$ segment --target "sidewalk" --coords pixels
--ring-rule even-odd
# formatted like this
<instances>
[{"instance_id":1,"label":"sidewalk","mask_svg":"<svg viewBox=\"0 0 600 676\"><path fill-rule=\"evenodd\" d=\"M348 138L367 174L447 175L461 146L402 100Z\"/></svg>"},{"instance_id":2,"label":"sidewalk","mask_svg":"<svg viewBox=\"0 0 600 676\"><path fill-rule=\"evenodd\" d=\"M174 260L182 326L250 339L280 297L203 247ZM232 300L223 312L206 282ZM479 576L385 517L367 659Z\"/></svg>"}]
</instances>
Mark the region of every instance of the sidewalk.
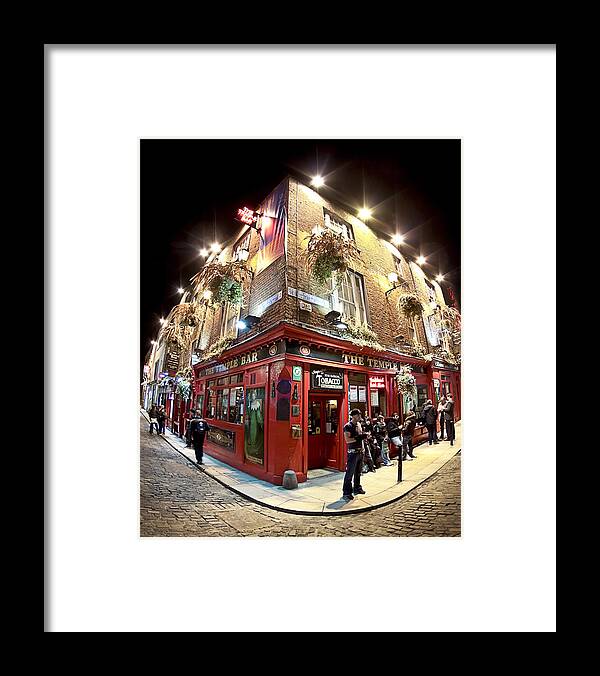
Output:
<instances>
[{"instance_id":1,"label":"sidewalk","mask_svg":"<svg viewBox=\"0 0 600 676\"><path fill-rule=\"evenodd\" d=\"M461 422L456 423L456 439L452 447L445 441L433 446L423 444L414 448L417 459L403 463L403 482L397 483L397 462L388 467L382 467L375 472L362 475L361 482L366 494L347 502L341 499L344 473L330 470L309 470L307 481L298 485L297 489L291 490L262 481L211 457L205 449L202 470L217 481L239 494L255 502L281 511L309 515L332 515L367 511L396 501L435 473L461 449ZM193 448L186 448L184 440L167 430L163 438L177 451L196 464ZM147 413L141 409L141 414L148 420Z\"/></svg>"}]
</instances>

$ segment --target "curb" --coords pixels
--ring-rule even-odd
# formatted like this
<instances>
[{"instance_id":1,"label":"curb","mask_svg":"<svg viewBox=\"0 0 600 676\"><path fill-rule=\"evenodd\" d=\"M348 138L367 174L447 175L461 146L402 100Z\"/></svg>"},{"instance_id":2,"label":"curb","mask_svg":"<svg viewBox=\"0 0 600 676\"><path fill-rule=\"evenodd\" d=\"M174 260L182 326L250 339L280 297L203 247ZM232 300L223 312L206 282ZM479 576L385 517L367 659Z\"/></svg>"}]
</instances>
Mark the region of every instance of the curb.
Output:
<instances>
[{"instance_id":1,"label":"curb","mask_svg":"<svg viewBox=\"0 0 600 676\"><path fill-rule=\"evenodd\" d=\"M461 454L461 448L457 448L455 452L440 468L404 493L385 502L379 504L344 512L311 512L287 509L262 502L238 490L227 484L217 477L207 471L205 467L201 467L182 452L174 443L169 440L167 436L158 435L192 466L197 470L206 474L212 479L229 490L256 504L279 512L291 514L315 517L340 517L363 513L384 507L394 503L409 495L426 481L436 475L442 467L455 457ZM142 416L149 422L146 412L142 410Z\"/></svg>"}]
</instances>

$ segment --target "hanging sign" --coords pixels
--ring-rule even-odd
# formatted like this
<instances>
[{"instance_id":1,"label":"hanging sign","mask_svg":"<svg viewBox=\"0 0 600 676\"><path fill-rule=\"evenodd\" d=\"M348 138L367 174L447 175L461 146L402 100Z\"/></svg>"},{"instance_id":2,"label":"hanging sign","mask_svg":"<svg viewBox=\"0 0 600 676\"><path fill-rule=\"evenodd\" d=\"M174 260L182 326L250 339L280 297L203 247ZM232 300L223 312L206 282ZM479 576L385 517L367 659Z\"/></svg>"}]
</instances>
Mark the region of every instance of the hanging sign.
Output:
<instances>
[{"instance_id":1,"label":"hanging sign","mask_svg":"<svg viewBox=\"0 0 600 676\"><path fill-rule=\"evenodd\" d=\"M254 211L246 207L238 209L236 219L237 220L245 224L252 226L257 222L258 218L258 214Z\"/></svg>"},{"instance_id":2,"label":"hanging sign","mask_svg":"<svg viewBox=\"0 0 600 676\"><path fill-rule=\"evenodd\" d=\"M380 389L385 388L385 381L383 377L377 376L372 376L370 377L369 378L369 383L370 389Z\"/></svg>"}]
</instances>

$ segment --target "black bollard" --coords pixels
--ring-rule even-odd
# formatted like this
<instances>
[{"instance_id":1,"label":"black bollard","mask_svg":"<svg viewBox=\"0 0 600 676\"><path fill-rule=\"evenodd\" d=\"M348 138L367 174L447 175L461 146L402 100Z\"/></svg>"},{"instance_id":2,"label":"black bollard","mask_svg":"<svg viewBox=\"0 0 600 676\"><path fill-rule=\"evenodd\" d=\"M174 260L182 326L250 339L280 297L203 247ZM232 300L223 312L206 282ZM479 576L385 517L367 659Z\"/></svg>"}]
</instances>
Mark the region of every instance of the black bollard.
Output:
<instances>
[{"instance_id":1,"label":"black bollard","mask_svg":"<svg viewBox=\"0 0 600 676\"><path fill-rule=\"evenodd\" d=\"M402 480L402 463L403 465L402 458L402 447L400 447L398 457L398 471L397 482L401 482Z\"/></svg>"}]
</instances>

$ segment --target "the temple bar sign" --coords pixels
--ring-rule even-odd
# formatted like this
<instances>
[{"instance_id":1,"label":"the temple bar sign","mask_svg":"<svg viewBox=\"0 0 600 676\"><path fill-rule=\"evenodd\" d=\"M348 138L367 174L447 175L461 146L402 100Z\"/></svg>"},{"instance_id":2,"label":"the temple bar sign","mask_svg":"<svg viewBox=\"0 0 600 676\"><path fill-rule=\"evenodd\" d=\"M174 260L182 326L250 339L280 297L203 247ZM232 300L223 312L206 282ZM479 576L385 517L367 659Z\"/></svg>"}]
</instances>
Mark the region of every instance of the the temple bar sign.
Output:
<instances>
[{"instance_id":1,"label":"the temple bar sign","mask_svg":"<svg viewBox=\"0 0 600 676\"><path fill-rule=\"evenodd\" d=\"M379 359L363 355L360 355L344 353L342 357L343 364L366 366L370 368L390 369L398 369L398 364L392 361Z\"/></svg>"},{"instance_id":2,"label":"the temple bar sign","mask_svg":"<svg viewBox=\"0 0 600 676\"><path fill-rule=\"evenodd\" d=\"M314 389L340 390L344 390L343 372L331 370L319 370L321 369L311 371L311 388Z\"/></svg>"}]
</instances>

